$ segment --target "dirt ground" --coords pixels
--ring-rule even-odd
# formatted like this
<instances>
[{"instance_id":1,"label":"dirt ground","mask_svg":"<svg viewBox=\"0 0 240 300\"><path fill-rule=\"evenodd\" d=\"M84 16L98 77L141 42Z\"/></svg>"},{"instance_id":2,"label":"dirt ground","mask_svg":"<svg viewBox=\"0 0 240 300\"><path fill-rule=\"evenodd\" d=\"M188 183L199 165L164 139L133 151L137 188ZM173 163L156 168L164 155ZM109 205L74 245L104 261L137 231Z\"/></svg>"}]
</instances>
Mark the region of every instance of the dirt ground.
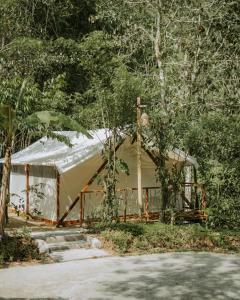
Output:
<instances>
[{"instance_id":1,"label":"dirt ground","mask_svg":"<svg viewBox=\"0 0 240 300\"><path fill-rule=\"evenodd\" d=\"M47 231L56 230L56 227L53 225L49 225L43 222L33 220L29 219L28 220L24 217L20 216L18 216L14 213L13 212L9 212L9 222L6 226L6 231L17 230L25 228L29 229L31 232L38 231ZM76 228L80 226L78 225L74 226L71 226L71 228ZM62 229L66 230L66 227ZM61 228L58 228L58 230L61 230Z\"/></svg>"},{"instance_id":2,"label":"dirt ground","mask_svg":"<svg viewBox=\"0 0 240 300\"><path fill-rule=\"evenodd\" d=\"M52 226L48 226L42 222L38 222L31 220L26 220L24 217L18 216L14 213L13 212L9 213L9 221L7 225L6 226L6 231L14 230L24 228L24 227L30 229L31 231L48 230L52 230L50 229L54 227Z\"/></svg>"}]
</instances>

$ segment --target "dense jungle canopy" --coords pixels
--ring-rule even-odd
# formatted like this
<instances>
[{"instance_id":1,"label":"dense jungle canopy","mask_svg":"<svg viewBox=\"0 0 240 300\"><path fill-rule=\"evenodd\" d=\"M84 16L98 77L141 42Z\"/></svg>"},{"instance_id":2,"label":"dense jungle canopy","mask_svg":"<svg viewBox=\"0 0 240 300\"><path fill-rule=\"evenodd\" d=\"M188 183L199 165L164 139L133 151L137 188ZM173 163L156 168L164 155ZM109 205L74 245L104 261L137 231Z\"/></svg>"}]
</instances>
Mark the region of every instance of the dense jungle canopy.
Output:
<instances>
[{"instance_id":1,"label":"dense jungle canopy","mask_svg":"<svg viewBox=\"0 0 240 300\"><path fill-rule=\"evenodd\" d=\"M240 2L225 0L106 0L0 0L0 103L15 107L23 81L27 80L23 100L18 108L18 136L14 147L15 151L23 148L37 137L37 127L24 124L25 117L37 111L55 111L70 117L87 129L105 127L114 128L136 123L136 97L140 96L150 117L151 126L160 134L160 146L164 150L170 145L175 146L196 157L200 165L199 170L200 181L205 184L207 191L208 206L217 212L213 220L215 225L228 223L231 227L239 225L240 193L240 139L239 62ZM4 151L5 133L2 129L0 137L2 146L0 151ZM60 128L64 129L62 122Z\"/></svg>"}]
</instances>

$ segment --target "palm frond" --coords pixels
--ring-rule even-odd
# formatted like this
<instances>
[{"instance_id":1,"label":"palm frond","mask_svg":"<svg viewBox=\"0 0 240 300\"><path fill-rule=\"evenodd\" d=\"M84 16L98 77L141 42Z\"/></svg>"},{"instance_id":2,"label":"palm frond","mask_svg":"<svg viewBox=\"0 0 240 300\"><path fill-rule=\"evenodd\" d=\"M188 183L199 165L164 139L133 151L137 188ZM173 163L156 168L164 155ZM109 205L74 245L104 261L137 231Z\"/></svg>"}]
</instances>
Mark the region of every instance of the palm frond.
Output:
<instances>
[{"instance_id":1,"label":"palm frond","mask_svg":"<svg viewBox=\"0 0 240 300\"><path fill-rule=\"evenodd\" d=\"M65 115L64 114L53 111L38 111L40 112L36 112L28 117L26 121L32 123L30 124L34 124L39 125L39 123L43 125L47 128L52 127L50 128L55 128L68 129L79 132L83 134L89 138L93 138L92 137L87 130L76 121L70 117Z\"/></svg>"}]
</instances>

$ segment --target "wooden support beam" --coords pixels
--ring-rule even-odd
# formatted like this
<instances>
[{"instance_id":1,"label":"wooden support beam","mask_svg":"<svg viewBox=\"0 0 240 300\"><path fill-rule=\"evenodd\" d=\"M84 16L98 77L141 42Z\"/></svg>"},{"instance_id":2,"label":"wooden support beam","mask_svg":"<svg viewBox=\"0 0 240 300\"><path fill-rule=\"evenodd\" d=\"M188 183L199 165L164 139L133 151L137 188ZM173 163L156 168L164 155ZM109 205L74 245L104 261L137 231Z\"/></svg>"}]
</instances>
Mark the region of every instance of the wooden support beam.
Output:
<instances>
[{"instance_id":1,"label":"wooden support beam","mask_svg":"<svg viewBox=\"0 0 240 300\"><path fill-rule=\"evenodd\" d=\"M199 209L199 204L197 190L197 172L196 167L193 166L194 184L194 189L195 201L195 205L194 205L196 209Z\"/></svg>"},{"instance_id":2,"label":"wooden support beam","mask_svg":"<svg viewBox=\"0 0 240 300\"><path fill-rule=\"evenodd\" d=\"M195 207L198 208L199 208L199 202L197 193L197 189L200 188L201 188L202 192L202 199L201 204L202 208L205 208L206 206L206 193L204 188L203 185L197 182L197 171L195 167L194 168L194 182L187 182L181 183L185 186L190 186L194 187L195 197ZM157 160L153 153L145 147L144 143L142 143L142 147L151 159L156 166L157 166ZM183 198L184 202L188 203L187 204L193 208L191 203L189 201L185 196L181 195Z\"/></svg>"},{"instance_id":3,"label":"wooden support beam","mask_svg":"<svg viewBox=\"0 0 240 300\"><path fill-rule=\"evenodd\" d=\"M64 220L71 211L78 201L79 201L80 197L79 194L74 200L69 207L68 206L65 212L62 217L61 217L57 223L56 227L58 227L62 224Z\"/></svg>"},{"instance_id":4,"label":"wooden support beam","mask_svg":"<svg viewBox=\"0 0 240 300\"><path fill-rule=\"evenodd\" d=\"M143 143L142 146L142 147L144 150L148 155L153 162L156 166L158 165L156 157L155 157L153 153L152 155L152 152L145 147Z\"/></svg>"},{"instance_id":5,"label":"wooden support beam","mask_svg":"<svg viewBox=\"0 0 240 300\"><path fill-rule=\"evenodd\" d=\"M84 223L85 215L85 207L86 197L84 196L86 196L84 192L83 195L83 202L82 215L83 221Z\"/></svg>"},{"instance_id":6,"label":"wooden support beam","mask_svg":"<svg viewBox=\"0 0 240 300\"><path fill-rule=\"evenodd\" d=\"M138 197L139 213L140 217L142 217L143 209L142 190L142 177L141 158L141 139L142 141L141 132L141 101L139 96L137 99L137 174L138 188L137 193L138 191Z\"/></svg>"},{"instance_id":7,"label":"wooden support beam","mask_svg":"<svg viewBox=\"0 0 240 300\"><path fill-rule=\"evenodd\" d=\"M83 193L87 191L89 187L93 182L95 179L105 167L107 163L107 160L105 160L102 164L97 170L93 176L89 179L85 186L84 186L80 192L81 193ZM73 201L70 205L66 210L62 217L61 217L57 223L56 227L59 227L63 222L68 215L75 206L80 199L80 193ZM117 151L122 144L123 144L124 140L123 140L116 146L115 151Z\"/></svg>"},{"instance_id":8,"label":"wooden support beam","mask_svg":"<svg viewBox=\"0 0 240 300\"><path fill-rule=\"evenodd\" d=\"M181 196L183 200L188 206L190 209L193 209L194 207L192 203L186 198L184 190L182 193L181 191Z\"/></svg>"},{"instance_id":9,"label":"wooden support beam","mask_svg":"<svg viewBox=\"0 0 240 300\"><path fill-rule=\"evenodd\" d=\"M81 191L82 192L86 192L91 184L92 184L95 179L101 172L105 167L107 163L107 161L106 159L103 163L98 169L95 173L89 180L86 184Z\"/></svg>"},{"instance_id":10,"label":"wooden support beam","mask_svg":"<svg viewBox=\"0 0 240 300\"><path fill-rule=\"evenodd\" d=\"M25 210L26 214L26 219L28 219L30 214L30 181L29 176L30 172L30 168L29 164L26 164L25 167L26 183L26 206Z\"/></svg>"},{"instance_id":11,"label":"wooden support beam","mask_svg":"<svg viewBox=\"0 0 240 300\"><path fill-rule=\"evenodd\" d=\"M124 203L124 222L126 222L127 212L127 190L125 190L124 196L125 194Z\"/></svg>"},{"instance_id":12,"label":"wooden support beam","mask_svg":"<svg viewBox=\"0 0 240 300\"><path fill-rule=\"evenodd\" d=\"M80 226L84 225L83 224L83 194L81 191L80 196Z\"/></svg>"},{"instance_id":13,"label":"wooden support beam","mask_svg":"<svg viewBox=\"0 0 240 300\"><path fill-rule=\"evenodd\" d=\"M148 222L149 218L149 190L150 189L146 188L146 197L145 208L145 212L147 219Z\"/></svg>"},{"instance_id":14,"label":"wooden support beam","mask_svg":"<svg viewBox=\"0 0 240 300\"><path fill-rule=\"evenodd\" d=\"M91 177L87 183L83 188L80 193L80 194L86 192L88 188L93 182L97 176L105 167L107 163L106 159L102 164L97 170L93 176ZM63 215L57 223L57 227L62 224L64 220L71 211L75 206L80 199L81 198L79 194L73 201L69 207L68 207Z\"/></svg>"},{"instance_id":15,"label":"wooden support beam","mask_svg":"<svg viewBox=\"0 0 240 300\"><path fill-rule=\"evenodd\" d=\"M60 216L60 175L57 169L56 170L56 220L58 223Z\"/></svg>"},{"instance_id":16,"label":"wooden support beam","mask_svg":"<svg viewBox=\"0 0 240 300\"><path fill-rule=\"evenodd\" d=\"M87 191L89 186L93 183L96 178L101 172L105 167L106 166L108 161L106 159L102 164L97 170L95 173L89 180L86 184L81 191L81 192L85 192ZM115 151L117 151L122 144L123 144L124 140L123 140L116 146Z\"/></svg>"},{"instance_id":17,"label":"wooden support beam","mask_svg":"<svg viewBox=\"0 0 240 300\"><path fill-rule=\"evenodd\" d=\"M206 193L204 185L202 185L202 198L201 205L202 207L200 208L205 209L206 207L206 203L207 205L206 200Z\"/></svg>"}]
</instances>

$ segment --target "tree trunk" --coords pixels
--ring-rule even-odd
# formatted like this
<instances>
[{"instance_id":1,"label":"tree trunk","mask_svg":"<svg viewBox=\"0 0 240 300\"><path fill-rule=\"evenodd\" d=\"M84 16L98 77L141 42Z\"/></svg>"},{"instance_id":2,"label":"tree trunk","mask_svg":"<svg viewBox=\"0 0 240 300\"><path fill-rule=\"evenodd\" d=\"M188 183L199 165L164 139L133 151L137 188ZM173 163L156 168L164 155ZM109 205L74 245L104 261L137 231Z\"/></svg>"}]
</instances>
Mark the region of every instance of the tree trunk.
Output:
<instances>
[{"instance_id":1,"label":"tree trunk","mask_svg":"<svg viewBox=\"0 0 240 300\"><path fill-rule=\"evenodd\" d=\"M9 179L11 167L11 146L8 145L6 149L4 161L3 171L2 178L0 194L0 236L4 237L4 230L6 215L6 211L8 196L8 192L9 188L8 187L9 183Z\"/></svg>"},{"instance_id":2,"label":"tree trunk","mask_svg":"<svg viewBox=\"0 0 240 300\"><path fill-rule=\"evenodd\" d=\"M162 199L160 215L160 221L163 223L165 223L166 219L165 216L166 218L165 214L166 210L169 200L169 196L168 187L167 188L165 180L164 178L161 182L161 189Z\"/></svg>"},{"instance_id":3,"label":"tree trunk","mask_svg":"<svg viewBox=\"0 0 240 300\"><path fill-rule=\"evenodd\" d=\"M116 160L116 156L115 151L116 143L115 138L116 140L116 131L117 130L113 129L112 136L108 139L108 143L106 146L106 154L107 160L106 171L107 171L103 181L105 194L104 205L104 219L109 222L113 221L114 214L115 216L115 213L117 218L116 209L116 182L115 178Z\"/></svg>"}]
</instances>

